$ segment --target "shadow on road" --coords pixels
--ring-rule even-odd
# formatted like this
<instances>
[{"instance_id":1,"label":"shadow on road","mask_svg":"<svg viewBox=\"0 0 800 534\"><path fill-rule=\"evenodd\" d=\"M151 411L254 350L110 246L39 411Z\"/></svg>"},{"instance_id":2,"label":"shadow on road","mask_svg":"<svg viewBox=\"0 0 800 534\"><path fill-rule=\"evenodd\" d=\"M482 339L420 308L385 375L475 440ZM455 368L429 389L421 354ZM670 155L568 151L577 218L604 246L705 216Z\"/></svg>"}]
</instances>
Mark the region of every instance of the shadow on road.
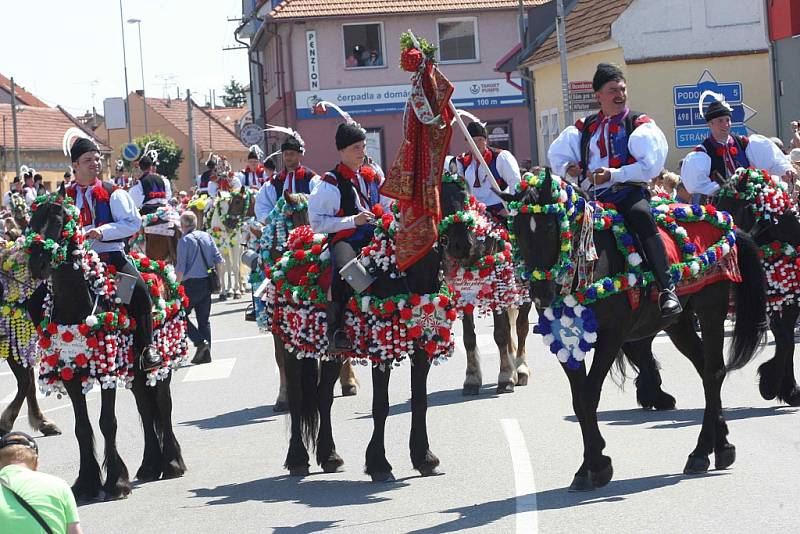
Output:
<instances>
[{"instance_id":1,"label":"shadow on road","mask_svg":"<svg viewBox=\"0 0 800 534\"><path fill-rule=\"evenodd\" d=\"M620 425L624 426L657 423L647 427L661 429L682 428L692 426L698 426L702 424L704 410L700 408L694 409L679 409L668 411L653 411L638 409L614 410L598 412L598 421L607 423L611 425ZM760 417L766 417L793 414L799 410L785 406L761 407L760 408L744 407L728 408L724 409L724 415L727 421ZM565 416L564 420L572 422L577 422L575 415Z\"/></svg>"},{"instance_id":2,"label":"shadow on road","mask_svg":"<svg viewBox=\"0 0 800 534\"><path fill-rule=\"evenodd\" d=\"M215 488L202 488L190 490L195 497L208 500L207 505L228 505L252 501L268 503L278 503L293 502L315 508L324 508L368 504L386 501L390 498L381 494L399 489L410 484L401 480L389 483L373 483L369 481L336 480L326 479L327 475L319 474L301 478L284 475L235 484L222 485Z\"/></svg>"},{"instance_id":3,"label":"shadow on road","mask_svg":"<svg viewBox=\"0 0 800 534\"><path fill-rule=\"evenodd\" d=\"M320 532L331 528L335 528L340 521L313 521L294 526L276 527L272 527L272 532L275 534L287 533L298 534L308 534Z\"/></svg>"},{"instance_id":4,"label":"shadow on road","mask_svg":"<svg viewBox=\"0 0 800 534\"><path fill-rule=\"evenodd\" d=\"M244 314L245 307L241 307L234 307L227 309L223 311L214 311L214 308L212 308L212 312L209 317L215 317L232 314L240 313Z\"/></svg>"},{"instance_id":5,"label":"shadow on road","mask_svg":"<svg viewBox=\"0 0 800 534\"><path fill-rule=\"evenodd\" d=\"M479 395L464 396L461 389L446 390L433 392L428 394L428 408L458 404L483 400L496 399L499 395L495 392L497 384L487 384L483 386ZM402 403L390 406L389 416L392 416L411 412L411 401L410 399ZM355 419L372 419L372 414L356 416Z\"/></svg>"},{"instance_id":6,"label":"shadow on road","mask_svg":"<svg viewBox=\"0 0 800 534\"><path fill-rule=\"evenodd\" d=\"M281 414L274 413L271 406L259 406L255 407L245 408L230 412L216 415L208 418L190 421L183 421L178 424L188 426L195 426L202 430L237 427L275 421Z\"/></svg>"}]
</instances>

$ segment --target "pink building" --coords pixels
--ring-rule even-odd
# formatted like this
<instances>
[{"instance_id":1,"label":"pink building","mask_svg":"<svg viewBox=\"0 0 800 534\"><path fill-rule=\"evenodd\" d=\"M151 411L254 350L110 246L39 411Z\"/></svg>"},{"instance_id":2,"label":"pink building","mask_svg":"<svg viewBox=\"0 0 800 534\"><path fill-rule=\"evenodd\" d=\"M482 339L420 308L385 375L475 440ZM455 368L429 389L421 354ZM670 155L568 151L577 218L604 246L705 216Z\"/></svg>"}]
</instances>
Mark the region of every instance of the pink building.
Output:
<instances>
[{"instance_id":1,"label":"pink building","mask_svg":"<svg viewBox=\"0 0 800 534\"><path fill-rule=\"evenodd\" d=\"M391 163L402 140L402 113L410 87L408 74L399 69L399 40L402 32L409 29L437 45L440 68L455 85L454 103L488 123L491 144L512 150L521 163L530 159L530 140L527 109L519 75L498 73L494 66L519 44L518 0L441 0L434 2L423 0L396 0L388 3L371 0L276 0L260 2L255 7L257 15L239 29L239 36L250 37L251 81L251 107L255 121L290 126L298 130L306 141L308 165L319 172L332 167L338 158L333 139L339 117L331 112L322 116L313 114L311 108L317 100L328 100L341 106L368 130L369 154L385 167ZM455 134L450 153L466 151L466 142ZM279 136L266 139L267 152L278 148L282 140ZM526 7L542 4L545 0L525 0Z\"/></svg>"}]
</instances>

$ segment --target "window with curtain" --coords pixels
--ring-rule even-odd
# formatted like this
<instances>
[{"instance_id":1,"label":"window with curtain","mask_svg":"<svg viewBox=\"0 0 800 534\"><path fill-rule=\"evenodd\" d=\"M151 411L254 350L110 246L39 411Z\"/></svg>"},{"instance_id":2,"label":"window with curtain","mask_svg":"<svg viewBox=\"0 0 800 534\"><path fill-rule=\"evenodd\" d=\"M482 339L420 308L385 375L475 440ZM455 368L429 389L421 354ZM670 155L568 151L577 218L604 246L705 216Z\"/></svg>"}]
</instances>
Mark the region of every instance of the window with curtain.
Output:
<instances>
[{"instance_id":1,"label":"window with curtain","mask_svg":"<svg viewBox=\"0 0 800 534\"><path fill-rule=\"evenodd\" d=\"M444 19L437 22L439 45L438 50L441 62L475 61L478 60L477 27L477 21L474 17L464 19Z\"/></svg>"}]
</instances>

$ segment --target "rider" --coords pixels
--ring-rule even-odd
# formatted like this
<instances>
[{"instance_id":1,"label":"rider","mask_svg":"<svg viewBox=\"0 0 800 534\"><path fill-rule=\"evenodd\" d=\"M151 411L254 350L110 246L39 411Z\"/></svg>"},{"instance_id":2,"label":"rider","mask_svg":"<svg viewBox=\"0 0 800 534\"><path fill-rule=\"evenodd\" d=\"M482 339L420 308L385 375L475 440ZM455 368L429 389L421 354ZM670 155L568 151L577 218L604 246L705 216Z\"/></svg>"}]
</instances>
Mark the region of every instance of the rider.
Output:
<instances>
[{"instance_id":1,"label":"rider","mask_svg":"<svg viewBox=\"0 0 800 534\"><path fill-rule=\"evenodd\" d=\"M153 149L149 152L144 154L138 161L139 167L142 172L142 174L135 184L129 190L130 195L142 215L153 213L161 206L167 206L172 196L170 181L155 172L155 165L157 154Z\"/></svg>"},{"instance_id":2,"label":"rider","mask_svg":"<svg viewBox=\"0 0 800 534\"><path fill-rule=\"evenodd\" d=\"M710 136L685 157L681 169L681 180L689 193L710 196L715 196L720 187L720 181L731 177L738 167L766 169L771 175L780 176L789 183L793 183L797 175L791 163L774 143L766 137L756 134L746 137L731 133L732 107L725 101L723 96L709 91L702 94L699 105L710 131ZM703 112L702 108L705 98L709 94L715 99Z\"/></svg>"},{"instance_id":3,"label":"rider","mask_svg":"<svg viewBox=\"0 0 800 534\"><path fill-rule=\"evenodd\" d=\"M267 172L261 162L264 155L262 149L257 145L252 145L249 149L248 157L247 161L248 163L246 168L238 173L237 176L241 184L253 190L258 190L267 182L268 178Z\"/></svg>"},{"instance_id":4,"label":"rider","mask_svg":"<svg viewBox=\"0 0 800 534\"><path fill-rule=\"evenodd\" d=\"M127 309L136 320L136 329L134 333L134 345L140 368L145 371L161 367L162 357L152 345L152 330L151 303L148 288L138 271L126 258L124 251L124 243L139 230L141 222L133 200L126 191L99 179L102 168L100 150L94 142L87 138L79 138L71 147L70 154L76 179L66 187L66 191L80 211L80 221L87 241L106 263L114 266L118 271L138 278Z\"/></svg>"},{"instance_id":5,"label":"rider","mask_svg":"<svg viewBox=\"0 0 800 534\"><path fill-rule=\"evenodd\" d=\"M216 168L218 159L216 155L212 153L206 162L206 169L197 179L197 195L208 194L208 189L213 177L216 173Z\"/></svg>"},{"instance_id":6,"label":"rider","mask_svg":"<svg viewBox=\"0 0 800 534\"><path fill-rule=\"evenodd\" d=\"M514 190L516 186L521 180L519 165L515 157L507 150L502 150L488 145L488 135L484 124L474 120L467 125L467 130L477 146L502 192ZM472 191L477 201L486 205L486 210L495 217L505 217L506 213L501 200L495 192L486 172L472 154L468 152L459 155L456 159L458 167L457 172L472 184Z\"/></svg>"},{"instance_id":7,"label":"rider","mask_svg":"<svg viewBox=\"0 0 800 534\"><path fill-rule=\"evenodd\" d=\"M217 158L215 169L213 173L209 176L209 181L207 186L207 190L209 197L216 197L219 191L225 191L227 192L240 190L242 186L238 177L230 171L230 166L224 156Z\"/></svg>"},{"instance_id":8,"label":"rider","mask_svg":"<svg viewBox=\"0 0 800 534\"><path fill-rule=\"evenodd\" d=\"M255 198L255 212L257 220L264 223L268 215L284 192L310 194L320 180L316 172L302 165L301 161L305 152L303 140L291 135L281 146L281 151L284 167L280 174L273 174L270 180L262 185Z\"/></svg>"},{"instance_id":9,"label":"rider","mask_svg":"<svg viewBox=\"0 0 800 534\"><path fill-rule=\"evenodd\" d=\"M334 247L347 247L353 257L370 241L374 232L374 216L371 210L376 204L382 204L387 211L390 200L380 194L381 179L374 167L364 164L366 148L366 132L355 121L339 124L335 139L341 162L331 171L324 174L322 180L310 194L308 204L310 224L314 232L329 234L329 243ZM337 272L342 265L334 265L330 299L327 309L329 352L340 353L352 350L352 344L343 327L346 302L352 293L348 285Z\"/></svg>"},{"instance_id":10,"label":"rider","mask_svg":"<svg viewBox=\"0 0 800 534\"><path fill-rule=\"evenodd\" d=\"M124 164L123 160L116 160L115 165L115 173L112 179L112 183L118 187L123 188L127 188L128 182L127 178L124 173Z\"/></svg>"},{"instance_id":11,"label":"rider","mask_svg":"<svg viewBox=\"0 0 800 534\"><path fill-rule=\"evenodd\" d=\"M581 119L573 126L567 127L551 145L548 152L548 159L557 174L568 177L593 198L604 203L613 203L624 218L629 228L639 238L660 292L659 301L662 316L666 318L681 313L682 308L671 279L667 255L650 208L648 182L661 171L667 156L668 146L664 134L648 116L628 109L625 76L618 66L601 62L597 67L593 80L593 88L601 108L600 112Z\"/></svg>"}]
</instances>

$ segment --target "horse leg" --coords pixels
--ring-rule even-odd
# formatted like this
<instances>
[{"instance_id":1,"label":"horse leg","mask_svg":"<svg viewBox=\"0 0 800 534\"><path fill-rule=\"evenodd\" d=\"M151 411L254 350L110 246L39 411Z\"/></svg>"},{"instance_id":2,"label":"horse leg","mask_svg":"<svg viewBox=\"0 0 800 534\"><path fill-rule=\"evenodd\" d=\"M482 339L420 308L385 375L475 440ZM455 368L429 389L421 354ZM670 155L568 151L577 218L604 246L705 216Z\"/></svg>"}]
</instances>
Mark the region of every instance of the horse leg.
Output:
<instances>
[{"instance_id":1,"label":"horse leg","mask_svg":"<svg viewBox=\"0 0 800 534\"><path fill-rule=\"evenodd\" d=\"M373 433L366 451L365 473L371 476L373 482L393 481L392 468L385 456L385 426L389 410L388 388L391 372L391 364L380 364L372 367L373 397L372 401Z\"/></svg>"},{"instance_id":2,"label":"horse leg","mask_svg":"<svg viewBox=\"0 0 800 534\"><path fill-rule=\"evenodd\" d=\"M139 481L146 482L156 480L161 476L161 449L155 426L155 403L150 391L151 387L147 386L145 374L141 371L137 371L131 388L142 423L144 438L144 447L142 463L136 473L136 477Z\"/></svg>"},{"instance_id":3,"label":"horse leg","mask_svg":"<svg viewBox=\"0 0 800 534\"><path fill-rule=\"evenodd\" d=\"M286 357L286 353L284 345L277 336L273 336L275 358L277 367L279 372L279 390L277 398L273 407L273 411L277 413L283 413L288 411L287 390L287 382L285 366Z\"/></svg>"},{"instance_id":4,"label":"horse leg","mask_svg":"<svg viewBox=\"0 0 800 534\"><path fill-rule=\"evenodd\" d=\"M241 265L240 261L241 255L241 245L237 244L233 248L233 262L231 266L234 277L233 286L234 296L235 300L241 298L243 291L243 286L241 272ZM235 238L237 239L241 239L241 235Z\"/></svg>"},{"instance_id":5,"label":"horse leg","mask_svg":"<svg viewBox=\"0 0 800 534\"><path fill-rule=\"evenodd\" d=\"M354 368L352 360L348 358L342 364L339 378L343 397L350 396L354 396L357 394L358 386L358 381L355 375Z\"/></svg>"},{"instance_id":6,"label":"horse leg","mask_svg":"<svg viewBox=\"0 0 800 534\"><path fill-rule=\"evenodd\" d=\"M33 384L32 369L30 373L12 354L7 361L15 377L17 384L17 392L12 400L0 416L0 435L3 435L11 431L20 411L22 404L26 397L29 390Z\"/></svg>"},{"instance_id":7,"label":"horse leg","mask_svg":"<svg viewBox=\"0 0 800 534\"><path fill-rule=\"evenodd\" d=\"M715 468L722 469L729 467L735 460L735 447L727 441L728 428L723 417L720 394L725 374L723 354L724 332L724 322L728 306L719 307L709 300L708 306L697 309L701 328L704 361L702 378L705 398L705 407L702 425L696 447L689 456L684 469L685 474L705 473L710 466L709 456L712 450L715 454Z\"/></svg>"},{"instance_id":8,"label":"horse leg","mask_svg":"<svg viewBox=\"0 0 800 534\"><path fill-rule=\"evenodd\" d=\"M340 359L322 361L318 389L319 431L316 452L316 460L326 473L339 472L344 462L341 457L337 454L332 433L331 410L334 397L334 388L340 374L342 363Z\"/></svg>"},{"instance_id":9,"label":"horse leg","mask_svg":"<svg viewBox=\"0 0 800 534\"><path fill-rule=\"evenodd\" d=\"M77 379L63 382L72 404L75 420L75 434L78 442L80 459L78 476L72 487L73 494L78 499L93 499L99 496L102 486L100 468L95 455L93 431L88 415L86 398L82 391L82 387Z\"/></svg>"},{"instance_id":10,"label":"horse leg","mask_svg":"<svg viewBox=\"0 0 800 534\"><path fill-rule=\"evenodd\" d=\"M589 471L586 459L588 455L588 451L587 447L588 441L587 427L584 421L584 411L581 399L585 388L586 376L586 368L584 362L580 362L578 369L570 369L562 363L562 367L569 381L573 409L580 428L584 448L583 453L583 460L569 487L569 491L590 491L595 489L589 478Z\"/></svg>"},{"instance_id":11,"label":"horse leg","mask_svg":"<svg viewBox=\"0 0 800 534\"><path fill-rule=\"evenodd\" d=\"M61 431L57 425L43 414L39 405L36 393L36 381L33 366L31 365L24 369L28 377L29 384L26 394L28 410L28 422L32 428L41 432L45 436L60 435Z\"/></svg>"},{"instance_id":12,"label":"horse leg","mask_svg":"<svg viewBox=\"0 0 800 534\"><path fill-rule=\"evenodd\" d=\"M775 339L775 353L772 359L760 365L758 369L759 377L759 390L764 399L771 400L778 396L781 401L788 403L796 386L793 379L794 328L798 314L798 306L785 306L780 314L774 313L770 315L770 327ZM787 370L791 372L791 383L785 383L785 377Z\"/></svg>"},{"instance_id":13,"label":"horse leg","mask_svg":"<svg viewBox=\"0 0 800 534\"><path fill-rule=\"evenodd\" d=\"M652 343L655 336L643 339L624 343L622 349L626 356L639 373L635 381L637 401L643 409L670 410L675 408L675 398L662 390L661 386L662 382L658 364L652 351Z\"/></svg>"},{"instance_id":14,"label":"horse leg","mask_svg":"<svg viewBox=\"0 0 800 534\"><path fill-rule=\"evenodd\" d=\"M521 386L527 386L531 372L527 363L526 344L528 334L530 329L529 318L529 314L531 307L531 303L525 303L517 309L513 308L509 310L515 312L516 317L512 324L515 324L516 348L516 356L515 363L517 374L517 380L516 385Z\"/></svg>"},{"instance_id":15,"label":"horse leg","mask_svg":"<svg viewBox=\"0 0 800 534\"><path fill-rule=\"evenodd\" d=\"M292 476L306 476L309 471L309 458L307 450L307 444L312 444L317 434L318 422L318 415L316 403L317 379L316 361L311 359L299 359L284 350L280 351L285 357L285 366L288 403L291 425L291 433L289 447L284 466Z\"/></svg>"},{"instance_id":16,"label":"horse leg","mask_svg":"<svg viewBox=\"0 0 800 534\"><path fill-rule=\"evenodd\" d=\"M172 422L172 411L171 384L172 372L167 377L157 382L152 393L155 397L156 408L155 413L156 431L160 435L162 448L161 453L162 463L160 467L163 479L177 478L183 476L187 469L182 456L181 448L174 433Z\"/></svg>"},{"instance_id":17,"label":"horse leg","mask_svg":"<svg viewBox=\"0 0 800 534\"><path fill-rule=\"evenodd\" d=\"M430 362L425 352L418 349L414 352L411 370L412 410L412 422L409 443L412 466L424 476L434 475L438 474L439 459L430 451L426 424L427 406L427 379L430 367Z\"/></svg>"},{"instance_id":18,"label":"horse leg","mask_svg":"<svg viewBox=\"0 0 800 534\"><path fill-rule=\"evenodd\" d=\"M788 332L791 341L786 346L784 356L784 369L783 378L778 395L779 400L786 403L791 406L800 406L800 388L796 382L794 368L794 342L793 338L795 325L800 311L800 307L795 304L784 308L784 327Z\"/></svg>"},{"instance_id":19,"label":"horse leg","mask_svg":"<svg viewBox=\"0 0 800 534\"><path fill-rule=\"evenodd\" d=\"M106 470L106 481L103 487L107 498L116 499L125 497L131 492L128 470L118 452L116 444L117 421L115 411L116 389L103 389L101 393L101 409L99 425L105 441L105 455L104 462Z\"/></svg>"},{"instance_id":20,"label":"horse leg","mask_svg":"<svg viewBox=\"0 0 800 534\"><path fill-rule=\"evenodd\" d=\"M494 339L499 351L500 361L500 371L498 376L497 393L510 393L514 391L514 386L517 380L516 371L513 358L508 349L510 334L510 325L508 312L505 310L493 313L493 329Z\"/></svg>"},{"instance_id":21,"label":"horse leg","mask_svg":"<svg viewBox=\"0 0 800 534\"><path fill-rule=\"evenodd\" d=\"M482 384L482 374L480 364L480 356L476 340L474 315L465 312L462 319L463 331L463 339L467 360L466 375L462 390L462 395L478 395Z\"/></svg>"}]
</instances>

